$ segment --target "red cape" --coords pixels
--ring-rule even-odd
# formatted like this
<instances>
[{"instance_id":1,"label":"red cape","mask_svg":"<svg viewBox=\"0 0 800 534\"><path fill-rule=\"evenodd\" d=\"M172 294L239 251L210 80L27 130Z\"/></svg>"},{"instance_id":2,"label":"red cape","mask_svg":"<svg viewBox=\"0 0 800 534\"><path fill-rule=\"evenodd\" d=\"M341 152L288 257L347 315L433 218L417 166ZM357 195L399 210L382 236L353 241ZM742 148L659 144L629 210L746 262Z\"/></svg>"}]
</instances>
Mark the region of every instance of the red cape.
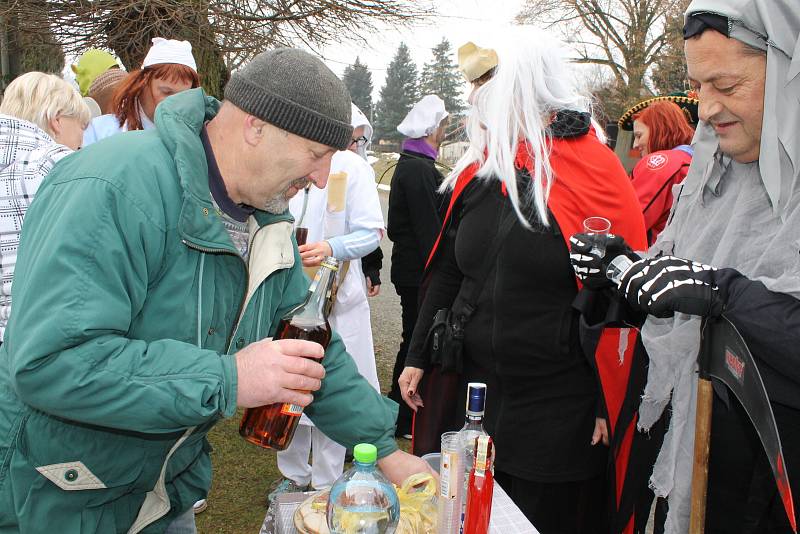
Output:
<instances>
[{"instance_id":1,"label":"red cape","mask_svg":"<svg viewBox=\"0 0 800 534\"><path fill-rule=\"evenodd\" d=\"M554 177L547 205L555 217L568 249L570 235L583 232L583 219L592 216L602 216L612 221L611 232L622 237L635 250L646 250L647 244L644 220L636 194L630 180L616 155L598 139L593 129L588 134L569 139L553 138L550 159ZM619 445L613 452L614 457L616 500L618 506L625 478L636 418L623 428L617 428L617 420L626 394L637 331L633 329L605 328L594 356L612 437L621 431L624 435L615 440ZM479 168L478 164L473 164L464 170L457 179L443 223L442 233L446 227L457 199L475 176ZM531 171L534 161L525 142L518 146L516 166ZM434 260L442 234L441 231L426 264L426 272ZM632 531L632 522L625 531ZM582 283L576 279L579 289Z\"/></svg>"}]
</instances>

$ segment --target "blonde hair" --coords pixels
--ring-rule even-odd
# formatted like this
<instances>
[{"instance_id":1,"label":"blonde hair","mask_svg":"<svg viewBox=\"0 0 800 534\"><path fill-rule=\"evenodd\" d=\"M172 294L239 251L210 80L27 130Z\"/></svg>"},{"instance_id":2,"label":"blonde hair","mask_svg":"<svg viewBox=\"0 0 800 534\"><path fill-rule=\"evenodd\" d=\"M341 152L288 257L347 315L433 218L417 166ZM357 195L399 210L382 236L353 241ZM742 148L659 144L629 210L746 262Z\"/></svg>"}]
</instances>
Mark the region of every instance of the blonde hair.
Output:
<instances>
[{"instance_id":1,"label":"blonde hair","mask_svg":"<svg viewBox=\"0 0 800 534\"><path fill-rule=\"evenodd\" d=\"M476 90L473 107L467 120L466 129L470 147L441 186L442 191L452 188L459 174L472 164L479 164L477 176L484 179L497 179L504 183L513 207L522 223L528 227L530 222L521 214L515 169L515 159L519 142L526 142L534 163L531 175L533 186L529 193L539 221L549 227L547 202L554 177L549 160L551 141L548 125L553 115L561 110L590 111L590 101L579 89L565 52L560 43L542 32L527 27L524 34L512 31L517 38L508 38L497 48L499 63L492 79Z\"/></svg>"},{"instance_id":2,"label":"blonde hair","mask_svg":"<svg viewBox=\"0 0 800 534\"><path fill-rule=\"evenodd\" d=\"M50 121L59 116L73 117L79 120L84 124L88 124L91 118L91 112L77 90L64 80L55 75L38 72L29 72L18 77L11 82L5 90L0 108L0 113L16 117L35 124L52 136L53 132L50 127Z\"/></svg>"}]
</instances>

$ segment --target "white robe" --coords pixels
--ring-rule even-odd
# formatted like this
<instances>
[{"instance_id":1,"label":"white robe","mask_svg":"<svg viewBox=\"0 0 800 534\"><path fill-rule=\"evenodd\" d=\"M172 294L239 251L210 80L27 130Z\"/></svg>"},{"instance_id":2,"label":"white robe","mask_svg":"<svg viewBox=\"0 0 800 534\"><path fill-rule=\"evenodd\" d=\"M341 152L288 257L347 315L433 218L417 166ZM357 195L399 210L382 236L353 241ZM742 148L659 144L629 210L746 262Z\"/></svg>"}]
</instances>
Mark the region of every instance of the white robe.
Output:
<instances>
[{"instance_id":1,"label":"white robe","mask_svg":"<svg viewBox=\"0 0 800 534\"><path fill-rule=\"evenodd\" d=\"M328 200L328 187L320 189L313 186L309 189L307 208L301 225L308 228L307 244L364 229L376 230L383 234L384 224L372 167L352 151L340 151L333 156L330 174L347 173L347 180L344 211L331 211ZM333 311L329 319L332 327L342 338L348 352L354 359L360 372L376 390L380 391L376 368L365 280L359 259L353 259L350 263L347 273L339 288ZM297 222L301 214L305 192L301 191L290 201L289 208ZM304 415L301 423L312 424Z\"/></svg>"},{"instance_id":2,"label":"white robe","mask_svg":"<svg viewBox=\"0 0 800 534\"><path fill-rule=\"evenodd\" d=\"M308 191L307 205L301 224L308 229L307 244L365 229L377 231L383 236L384 224L372 167L354 153L345 151L333 155L329 184L323 191L313 186ZM329 320L333 329L341 336L347 350L354 360L361 374L375 389L379 391L365 281L359 257L350 261L349 268L342 282ZM277 453L277 465L283 476L302 486L310 485L316 489L329 488L343 470L345 449L320 432L304 414L293 440L287 449ZM303 211L305 192L301 192L290 201L289 209L297 221ZM342 175L336 173L346 173L346 187L343 205L337 211L335 191L329 195L331 187L336 190L336 182L344 183ZM308 463L313 450L313 465Z\"/></svg>"}]
</instances>

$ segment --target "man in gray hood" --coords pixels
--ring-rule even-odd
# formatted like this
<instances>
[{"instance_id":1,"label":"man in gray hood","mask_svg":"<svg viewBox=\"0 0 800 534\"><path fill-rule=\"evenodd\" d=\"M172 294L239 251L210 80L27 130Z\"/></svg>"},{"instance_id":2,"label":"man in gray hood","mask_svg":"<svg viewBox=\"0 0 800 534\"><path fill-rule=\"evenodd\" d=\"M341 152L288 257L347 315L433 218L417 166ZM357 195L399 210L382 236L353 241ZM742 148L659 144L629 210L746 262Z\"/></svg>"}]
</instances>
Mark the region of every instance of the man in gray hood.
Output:
<instances>
[{"instance_id":1,"label":"man in gray hood","mask_svg":"<svg viewBox=\"0 0 800 534\"><path fill-rule=\"evenodd\" d=\"M693 144L696 153L685 182L674 190L675 201L668 225L649 252L650 259L640 260L623 275L618 291L632 307L650 314L641 330L641 339L650 359L647 381L639 408L639 430L649 430L672 401L671 423L649 481L657 496L668 497L667 534L688 533L697 377L696 358L699 349L701 317L725 314L747 341L764 381L781 437L789 478L796 491L800 488L800 307L800 136L795 134L800 122L800 6L796 0L694 0L687 9L684 36L689 79L700 97L700 122ZM706 533L791 533L765 453L740 403L722 387L715 387L707 506ZM573 236L572 259L575 270L589 288L603 289L605 266L620 253L639 259L620 238L610 237L604 259L592 254L586 236Z\"/></svg>"}]
</instances>

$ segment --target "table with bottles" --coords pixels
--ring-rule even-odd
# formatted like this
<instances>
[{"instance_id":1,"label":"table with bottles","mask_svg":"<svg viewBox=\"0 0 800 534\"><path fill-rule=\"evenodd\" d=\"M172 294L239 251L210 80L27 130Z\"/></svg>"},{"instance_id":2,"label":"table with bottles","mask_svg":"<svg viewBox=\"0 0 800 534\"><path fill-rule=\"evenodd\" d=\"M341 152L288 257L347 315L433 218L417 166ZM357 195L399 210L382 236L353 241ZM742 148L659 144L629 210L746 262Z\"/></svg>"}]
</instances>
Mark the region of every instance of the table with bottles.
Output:
<instances>
[{"instance_id":1,"label":"table with bottles","mask_svg":"<svg viewBox=\"0 0 800 534\"><path fill-rule=\"evenodd\" d=\"M352 531L355 527L360 532L393 532L402 520L398 492L408 498L416 489L421 488L410 501L409 514L418 514L419 523L406 523L404 532L415 528L425 533L434 530L442 534L456 534L463 532L470 534L539 534L493 477L494 449L493 440L482 427L486 396L486 383L470 382L467 388L465 425L461 430L442 433L440 451L421 456L439 476L438 482L432 477L418 474L411 477L399 488L394 488L377 467L377 449L374 444L362 443L354 446L354 466L344 472L331 487L327 504L327 519L311 509L307 516L305 506L313 507L312 492L301 492L278 495L270 507L261 528L261 534L294 534L298 532L295 526L295 513L302 515L301 525L313 525L313 531L325 530L325 522L333 532ZM303 408L288 404L276 404L246 411L240 427L240 434L250 442L263 447L284 450L292 438ZM306 301L292 313L282 319L281 325L295 333L286 337L312 339L325 346L330 338L330 329L325 311L325 292L320 289L329 286L337 265L327 257L314 279ZM325 339L316 339L309 335L318 331L326 333ZM323 324L325 328L303 328L303 326ZM435 504L439 509L429 510Z\"/></svg>"},{"instance_id":2,"label":"table with bottles","mask_svg":"<svg viewBox=\"0 0 800 534\"><path fill-rule=\"evenodd\" d=\"M489 532L493 534L538 534L538 532L522 513L505 492L500 485L495 483L492 504L492 509ZM280 494L270 508L259 534L296 534L293 517L296 510L304 500L311 496L313 492Z\"/></svg>"}]
</instances>

